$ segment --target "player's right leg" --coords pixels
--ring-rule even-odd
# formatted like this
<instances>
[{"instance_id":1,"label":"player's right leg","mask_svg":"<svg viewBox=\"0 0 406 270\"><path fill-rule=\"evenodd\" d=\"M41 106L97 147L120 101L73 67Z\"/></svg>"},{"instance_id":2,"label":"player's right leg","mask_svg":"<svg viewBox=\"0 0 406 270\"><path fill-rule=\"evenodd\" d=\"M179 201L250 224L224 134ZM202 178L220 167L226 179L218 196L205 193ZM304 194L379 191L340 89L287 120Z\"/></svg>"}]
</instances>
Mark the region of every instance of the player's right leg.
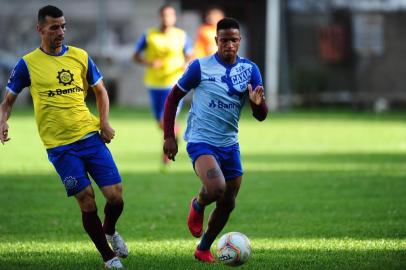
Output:
<instances>
[{"instance_id":1,"label":"player's right leg","mask_svg":"<svg viewBox=\"0 0 406 270\"><path fill-rule=\"evenodd\" d=\"M197 158L195 165L195 169L196 173L199 177L203 185L197 197L192 199L190 206L190 210L188 220L188 225L190 231L194 237L201 237L203 230L203 220L204 210L205 206L210 204L213 202L218 200L223 194L225 190L225 180L220 168L214 156L210 155L202 155Z\"/></svg>"},{"instance_id":2,"label":"player's right leg","mask_svg":"<svg viewBox=\"0 0 406 270\"><path fill-rule=\"evenodd\" d=\"M188 143L187 147L187 151L191 159L196 173L199 177L203 185L198 196L192 199L190 205L190 209L188 217L188 226L190 231L194 237L200 237L203 232L203 219L205 206L217 200L225 190L225 180L218 163L212 146L204 143Z\"/></svg>"},{"instance_id":3,"label":"player's right leg","mask_svg":"<svg viewBox=\"0 0 406 270\"><path fill-rule=\"evenodd\" d=\"M203 230L203 215L204 207L212 202L220 200L224 195L226 188L225 180L218 163L216 159L213 155L200 155L195 162L195 170L203 185L197 198L191 202L190 212L188 220L189 229L194 236L201 237ZM214 258L210 251L210 248L202 247L200 243L195 252L195 258L202 261L211 263L214 262Z\"/></svg>"}]
</instances>

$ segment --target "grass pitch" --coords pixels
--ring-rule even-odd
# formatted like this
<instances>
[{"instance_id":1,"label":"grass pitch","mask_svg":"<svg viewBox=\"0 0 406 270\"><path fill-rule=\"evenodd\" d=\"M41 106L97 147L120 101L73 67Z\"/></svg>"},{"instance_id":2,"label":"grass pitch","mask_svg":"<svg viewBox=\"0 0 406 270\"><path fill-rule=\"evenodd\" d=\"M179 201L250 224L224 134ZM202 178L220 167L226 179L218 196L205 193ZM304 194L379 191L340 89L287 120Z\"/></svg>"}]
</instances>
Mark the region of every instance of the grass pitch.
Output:
<instances>
[{"instance_id":1,"label":"grass pitch","mask_svg":"<svg viewBox=\"0 0 406 270\"><path fill-rule=\"evenodd\" d=\"M405 114L399 113L379 115L363 113L337 112L292 112L272 115L263 123L256 122L245 110L240 125L240 143L245 174L237 205L224 232L237 231L245 233L251 240L253 248L252 258L239 269L406 269L406 127ZM48 160L37 133L31 110L16 109L9 121L11 141L0 148L0 269L103 269L102 260L81 226L81 215L74 199L66 198L63 186ZM190 198L198 191L200 184L193 170L182 142L177 159L165 173L160 172L161 136L148 111L129 109L112 109L111 122L116 131L116 139L109 145L124 180L125 209L117 228L129 245L130 257L122 261L128 269L230 269L220 264L206 265L195 261L192 254L198 241L191 237L185 224ZM103 201L97 190L98 212L102 215ZM181 123L185 123L185 115L181 115Z\"/></svg>"}]
</instances>

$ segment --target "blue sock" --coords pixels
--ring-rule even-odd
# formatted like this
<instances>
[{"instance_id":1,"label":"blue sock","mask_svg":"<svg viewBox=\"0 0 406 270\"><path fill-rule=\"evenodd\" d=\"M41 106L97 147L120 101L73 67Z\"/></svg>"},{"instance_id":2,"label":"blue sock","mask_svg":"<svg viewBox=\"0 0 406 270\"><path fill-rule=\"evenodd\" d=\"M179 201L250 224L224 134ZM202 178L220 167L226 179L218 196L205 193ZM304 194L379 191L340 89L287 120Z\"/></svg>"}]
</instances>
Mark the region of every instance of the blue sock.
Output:
<instances>
[{"instance_id":1,"label":"blue sock","mask_svg":"<svg viewBox=\"0 0 406 270\"><path fill-rule=\"evenodd\" d=\"M205 233L204 233L202 238L197 248L199 250L210 250L210 248L215 239L209 236Z\"/></svg>"},{"instance_id":2,"label":"blue sock","mask_svg":"<svg viewBox=\"0 0 406 270\"><path fill-rule=\"evenodd\" d=\"M203 212L205 208L205 206L200 204L197 200L198 199L194 199L192 205L192 206L195 210L199 212Z\"/></svg>"}]
</instances>

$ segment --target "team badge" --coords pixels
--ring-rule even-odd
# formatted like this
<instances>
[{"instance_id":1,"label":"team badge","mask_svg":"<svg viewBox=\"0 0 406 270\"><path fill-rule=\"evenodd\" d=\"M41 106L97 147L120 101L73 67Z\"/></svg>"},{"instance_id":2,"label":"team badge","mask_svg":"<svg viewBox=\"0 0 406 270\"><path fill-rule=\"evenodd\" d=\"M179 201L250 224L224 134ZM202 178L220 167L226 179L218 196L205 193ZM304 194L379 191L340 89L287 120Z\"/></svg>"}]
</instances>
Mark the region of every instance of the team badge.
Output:
<instances>
[{"instance_id":1,"label":"team badge","mask_svg":"<svg viewBox=\"0 0 406 270\"><path fill-rule=\"evenodd\" d=\"M63 70L59 71L58 70L58 74L57 78L59 81L59 83L64 85L64 86L68 85L72 85L71 84L74 80L73 76L75 76L68 70L61 69Z\"/></svg>"},{"instance_id":2,"label":"team badge","mask_svg":"<svg viewBox=\"0 0 406 270\"><path fill-rule=\"evenodd\" d=\"M73 178L75 177L70 176L66 177L63 181L63 182L67 190L70 190L75 189L78 183L77 179Z\"/></svg>"},{"instance_id":3,"label":"team badge","mask_svg":"<svg viewBox=\"0 0 406 270\"><path fill-rule=\"evenodd\" d=\"M228 95L233 96L231 95L236 95L240 97L240 98L243 97L245 90L246 92L247 86L251 78L252 69L251 65L247 64L240 64L239 66L235 67L230 70L227 70L225 75L220 78L222 82L227 84L228 88Z\"/></svg>"}]
</instances>

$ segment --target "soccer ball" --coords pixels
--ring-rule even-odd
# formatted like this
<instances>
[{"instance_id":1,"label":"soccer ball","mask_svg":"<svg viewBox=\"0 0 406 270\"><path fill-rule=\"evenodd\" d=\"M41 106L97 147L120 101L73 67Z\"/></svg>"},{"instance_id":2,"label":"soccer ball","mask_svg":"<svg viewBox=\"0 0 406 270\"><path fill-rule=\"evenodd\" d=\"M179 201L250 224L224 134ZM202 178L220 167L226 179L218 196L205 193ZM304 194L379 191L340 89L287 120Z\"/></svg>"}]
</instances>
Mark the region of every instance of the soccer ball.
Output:
<instances>
[{"instance_id":1,"label":"soccer ball","mask_svg":"<svg viewBox=\"0 0 406 270\"><path fill-rule=\"evenodd\" d=\"M217 246L217 257L219 261L227 265L232 266L238 266L243 264L249 259L251 252L251 245L249 239L243 234L239 232L230 232L223 235L219 240Z\"/></svg>"}]
</instances>

